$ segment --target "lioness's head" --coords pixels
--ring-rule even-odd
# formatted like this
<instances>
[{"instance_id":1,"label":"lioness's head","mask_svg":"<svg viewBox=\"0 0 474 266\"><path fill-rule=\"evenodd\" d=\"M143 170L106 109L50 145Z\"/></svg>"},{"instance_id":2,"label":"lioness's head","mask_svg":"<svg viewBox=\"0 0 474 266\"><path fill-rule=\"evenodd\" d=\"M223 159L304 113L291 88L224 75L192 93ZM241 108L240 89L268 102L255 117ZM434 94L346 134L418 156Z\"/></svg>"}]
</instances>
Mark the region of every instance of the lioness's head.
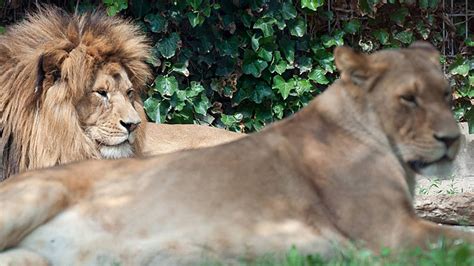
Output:
<instances>
[{"instance_id":1,"label":"lioness's head","mask_svg":"<svg viewBox=\"0 0 474 266\"><path fill-rule=\"evenodd\" d=\"M405 164L406 168L422 174L445 174L446 166L450 166L459 148L460 132L451 110L451 89L441 70L439 59L439 54L431 44L424 42L418 42L405 49L380 51L370 55L356 53L349 48L343 47L336 49L335 54L336 65L341 72L341 80L352 94L369 109L375 112L381 129L387 137L395 152Z\"/></svg>"},{"instance_id":2,"label":"lioness's head","mask_svg":"<svg viewBox=\"0 0 474 266\"><path fill-rule=\"evenodd\" d=\"M125 20L109 17L101 13L70 15L54 8L44 8L36 13L28 16L25 21L10 28L6 34L0 37L0 92L0 109L6 143L4 151L4 173L5 177L20 171L87 159L130 157L141 153L141 146L144 136L145 115L139 95L151 73L145 62L150 55L150 48L145 37L138 27Z\"/></svg>"}]
</instances>

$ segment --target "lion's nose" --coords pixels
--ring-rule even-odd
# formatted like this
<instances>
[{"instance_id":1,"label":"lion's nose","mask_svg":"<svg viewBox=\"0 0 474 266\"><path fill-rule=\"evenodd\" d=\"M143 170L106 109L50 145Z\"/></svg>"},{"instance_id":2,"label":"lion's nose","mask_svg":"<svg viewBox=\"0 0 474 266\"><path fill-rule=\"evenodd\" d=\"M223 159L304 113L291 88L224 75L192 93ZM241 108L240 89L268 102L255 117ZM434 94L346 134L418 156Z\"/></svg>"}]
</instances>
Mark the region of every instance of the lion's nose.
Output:
<instances>
[{"instance_id":1,"label":"lion's nose","mask_svg":"<svg viewBox=\"0 0 474 266\"><path fill-rule=\"evenodd\" d=\"M460 136L460 134L458 134L454 136L445 136L434 134L434 138L439 141L444 143L446 147L447 148L449 149L453 144L454 143L459 140Z\"/></svg>"},{"instance_id":2,"label":"lion's nose","mask_svg":"<svg viewBox=\"0 0 474 266\"><path fill-rule=\"evenodd\" d=\"M133 132L137 128L140 123L141 122L125 122L121 120L120 123L124 128L126 128L129 133Z\"/></svg>"}]
</instances>

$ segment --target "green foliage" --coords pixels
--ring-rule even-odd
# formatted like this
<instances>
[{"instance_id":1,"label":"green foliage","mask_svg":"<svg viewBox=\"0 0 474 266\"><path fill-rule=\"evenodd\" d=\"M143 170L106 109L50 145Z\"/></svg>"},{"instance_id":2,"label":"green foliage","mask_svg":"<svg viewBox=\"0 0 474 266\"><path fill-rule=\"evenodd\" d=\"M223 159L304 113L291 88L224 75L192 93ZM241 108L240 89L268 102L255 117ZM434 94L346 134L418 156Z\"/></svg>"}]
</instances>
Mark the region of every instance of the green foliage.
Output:
<instances>
[{"instance_id":1,"label":"green foliage","mask_svg":"<svg viewBox=\"0 0 474 266\"><path fill-rule=\"evenodd\" d=\"M107 7L107 14L110 16L114 16L121 11L127 9L128 7L128 0L103 0L103 4Z\"/></svg>"},{"instance_id":2,"label":"green foliage","mask_svg":"<svg viewBox=\"0 0 474 266\"><path fill-rule=\"evenodd\" d=\"M242 258L240 265L245 266L268 266L272 265L291 266L340 266L344 265L363 266L379 265L382 266L394 266L417 265L421 266L442 265L449 265L464 266L473 265L474 261L474 245L465 243L450 243L440 240L438 243L425 250L418 248L403 251L400 253L396 253L387 248L382 248L378 255L368 250L362 249L354 249L338 254L330 259L326 259L318 254L304 255L296 247L292 247L284 255L278 254L269 254L250 261ZM200 265L224 265L218 262L209 261Z\"/></svg>"},{"instance_id":3,"label":"green foliage","mask_svg":"<svg viewBox=\"0 0 474 266\"><path fill-rule=\"evenodd\" d=\"M6 27L0 26L0 34L1 34L5 33L6 29L4 28Z\"/></svg>"},{"instance_id":4,"label":"green foliage","mask_svg":"<svg viewBox=\"0 0 474 266\"><path fill-rule=\"evenodd\" d=\"M268 123L294 113L306 104L336 77L333 73L335 68L331 52L334 46L342 44L345 31L339 31L333 34L327 33L321 38L325 45L318 45L318 40L308 35L309 26L305 14L316 15L324 1L304 1L298 3L291 1L242 1L238 7L233 1L221 1L218 5L206 0L189 0L157 4L144 17L144 24L155 42L154 51L158 60L154 63L157 73L157 77L152 85L145 103L146 112L152 120L173 122L202 123L215 125L238 131L251 131L258 130ZM346 26L352 35L359 30L360 24L357 20ZM185 93L199 87L198 94L191 96ZM303 7L306 11L301 12L297 9Z\"/></svg>"},{"instance_id":5,"label":"green foliage","mask_svg":"<svg viewBox=\"0 0 474 266\"><path fill-rule=\"evenodd\" d=\"M448 69L448 75L450 75L450 79L454 88L456 88L454 95L455 99L455 116L460 120L468 122L469 127L469 131L471 134L474 133L474 67L474 58L464 58L458 55Z\"/></svg>"}]
</instances>

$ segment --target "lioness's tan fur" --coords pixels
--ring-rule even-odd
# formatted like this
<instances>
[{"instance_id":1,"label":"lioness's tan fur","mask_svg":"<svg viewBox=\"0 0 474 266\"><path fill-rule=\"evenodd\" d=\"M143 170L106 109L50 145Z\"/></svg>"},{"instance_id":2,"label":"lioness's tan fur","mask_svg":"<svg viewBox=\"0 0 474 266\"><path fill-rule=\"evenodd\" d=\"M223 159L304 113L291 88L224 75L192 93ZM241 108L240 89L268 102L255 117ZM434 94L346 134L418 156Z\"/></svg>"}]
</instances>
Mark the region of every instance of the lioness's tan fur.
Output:
<instances>
[{"instance_id":1,"label":"lioness's tan fur","mask_svg":"<svg viewBox=\"0 0 474 266\"><path fill-rule=\"evenodd\" d=\"M410 187L413 183L414 173L449 165L459 149L459 131L450 109L450 90L437 62L439 56L431 45L418 43L407 49L382 51L371 55L356 54L347 48L338 48L335 53L336 64L341 72L341 78L296 115L256 133L227 144L148 158L111 161L89 161L21 174L0 185L0 250L12 248L0 256L0 260L20 262L19 257L53 265L93 265L97 264L152 265L198 264L208 258L235 262L243 256L249 258L268 253L280 255L294 244L300 251L329 255L336 249L354 243L378 251L383 247L396 249L424 245L442 236L474 242L474 234L450 229L419 219L413 211Z\"/></svg>"},{"instance_id":2,"label":"lioness's tan fur","mask_svg":"<svg viewBox=\"0 0 474 266\"><path fill-rule=\"evenodd\" d=\"M173 128L147 123L139 95L150 75L149 70L145 62L150 56L150 48L145 37L135 25L122 19L109 17L102 13L75 15L68 14L56 8L46 7L29 16L22 22L9 28L5 35L0 35L0 126L3 130L4 154L3 158L4 166L3 178L22 171L71 162L76 160L125 157L142 154L142 146L146 147L145 155L209 145L238 138L239 134L193 125ZM101 144L111 142L116 133L125 130L119 123L126 120L137 121L139 116L142 123L131 134L132 147L115 147L110 149ZM105 89L110 98L106 104L96 103L101 96L96 94ZM129 103L127 93L130 88L137 92ZM120 80L114 80L113 75L120 76ZM107 116L102 119L96 119L101 116ZM194 133L188 134L191 129Z\"/></svg>"}]
</instances>

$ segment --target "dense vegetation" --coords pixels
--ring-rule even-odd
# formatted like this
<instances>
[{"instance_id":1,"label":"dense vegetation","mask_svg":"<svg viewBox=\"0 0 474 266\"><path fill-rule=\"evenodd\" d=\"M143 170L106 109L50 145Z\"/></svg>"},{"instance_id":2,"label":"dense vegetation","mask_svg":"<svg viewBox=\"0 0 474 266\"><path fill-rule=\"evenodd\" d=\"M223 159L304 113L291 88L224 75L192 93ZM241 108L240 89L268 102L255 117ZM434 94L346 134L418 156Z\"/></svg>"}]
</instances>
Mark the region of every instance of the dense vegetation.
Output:
<instances>
[{"instance_id":1,"label":"dense vegetation","mask_svg":"<svg viewBox=\"0 0 474 266\"><path fill-rule=\"evenodd\" d=\"M266 124L292 114L308 103L313 97L321 92L337 77L332 52L335 46L345 44L366 52L374 51L382 48L407 46L415 40L426 39L441 49L447 38L443 39L442 22L446 16L439 0L388 0L331 1L331 5L325 0L174 0L163 1L137 0L67 1L52 1L72 11L77 10L81 12L102 6L110 16L120 15L132 18L141 25L153 41L155 58L149 62L154 67L155 77L145 98L145 109L152 121L176 123L203 123L245 132L259 130ZM472 34L467 38L465 23L447 24L446 28L450 39L454 40L456 57L441 58L455 89L455 112L458 120L470 122L470 129L474 132L474 62L473 51L474 43ZM21 11L32 5L31 1L16 0L16 9L9 8L3 17L3 25L21 17ZM6 0L0 0L0 6L7 5ZM5 30L0 25L0 32Z\"/></svg>"},{"instance_id":2,"label":"dense vegetation","mask_svg":"<svg viewBox=\"0 0 474 266\"><path fill-rule=\"evenodd\" d=\"M398 266L415 265L419 266L448 265L464 266L473 265L474 261L474 245L470 245L466 243L448 244L444 241L440 241L426 250L418 249L409 250L395 254L389 249L383 248L378 255L366 250L352 250L336 256L330 259L325 259L318 255L303 255L295 248L290 249L284 257L279 259L275 258L271 253L254 261L248 262L242 259L241 266L269 266L273 265L288 266L383 266ZM224 265L217 262L210 262L201 264L211 266Z\"/></svg>"}]
</instances>

